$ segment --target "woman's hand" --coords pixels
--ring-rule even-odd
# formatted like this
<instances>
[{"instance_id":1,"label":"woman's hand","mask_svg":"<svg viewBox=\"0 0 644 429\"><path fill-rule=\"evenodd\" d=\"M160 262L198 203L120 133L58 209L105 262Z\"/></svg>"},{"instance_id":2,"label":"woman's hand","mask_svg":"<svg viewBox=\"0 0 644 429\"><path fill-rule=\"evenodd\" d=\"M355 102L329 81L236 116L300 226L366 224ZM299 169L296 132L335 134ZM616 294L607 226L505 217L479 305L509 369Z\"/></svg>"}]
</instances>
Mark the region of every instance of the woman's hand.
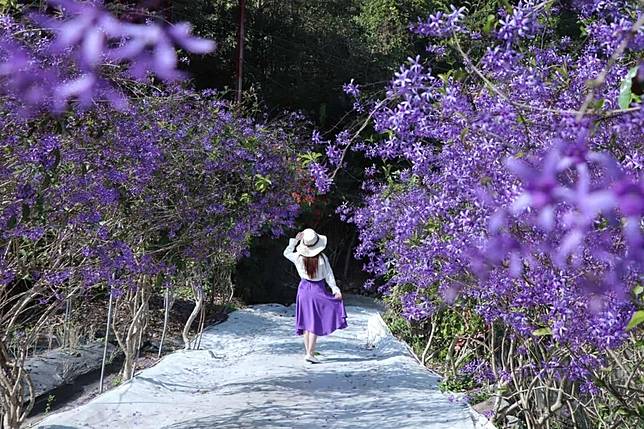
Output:
<instances>
[{"instance_id":1,"label":"woman's hand","mask_svg":"<svg viewBox=\"0 0 644 429\"><path fill-rule=\"evenodd\" d=\"M298 232L295 238L296 240L301 241L303 234L303 232Z\"/></svg>"},{"instance_id":2,"label":"woman's hand","mask_svg":"<svg viewBox=\"0 0 644 429\"><path fill-rule=\"evenodd\" d=\"M342 296L341 292L338 292L334 294L334 296L335 298L341 300L342 298Z\"/></svg>"}]
</instances>

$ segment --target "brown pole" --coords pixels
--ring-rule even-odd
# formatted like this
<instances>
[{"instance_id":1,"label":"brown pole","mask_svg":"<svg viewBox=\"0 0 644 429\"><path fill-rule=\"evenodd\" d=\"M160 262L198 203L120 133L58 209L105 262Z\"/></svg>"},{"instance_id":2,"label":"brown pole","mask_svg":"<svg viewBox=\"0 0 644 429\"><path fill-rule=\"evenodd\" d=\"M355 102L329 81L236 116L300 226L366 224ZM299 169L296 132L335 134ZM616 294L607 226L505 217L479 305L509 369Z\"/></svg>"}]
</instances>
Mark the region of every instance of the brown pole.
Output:
<instances>
[{"instance_id":1,"label":"brown pole","mask_svg":"<svg viewBox=\"0 0 644 429\"><path fill-rule=\"evenodd\" d=\"M244 42L245 30L244 24L245 18L245 0L239 0L239 20L238 43L237 72L237 88L236 100L238 103L241 102L242 94L242 87L243 65Z\"/></svg>"}]
</instances>

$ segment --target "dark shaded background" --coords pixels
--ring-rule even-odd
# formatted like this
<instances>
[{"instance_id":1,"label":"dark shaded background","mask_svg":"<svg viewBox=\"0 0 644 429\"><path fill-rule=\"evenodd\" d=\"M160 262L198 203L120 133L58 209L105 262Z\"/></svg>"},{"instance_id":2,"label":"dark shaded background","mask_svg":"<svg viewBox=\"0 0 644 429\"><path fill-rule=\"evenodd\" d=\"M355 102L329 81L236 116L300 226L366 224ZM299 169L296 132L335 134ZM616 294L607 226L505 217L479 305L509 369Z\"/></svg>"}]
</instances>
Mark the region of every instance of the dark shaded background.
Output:
<instances>
[{"instance_id":1,"label":"dark shaded background","mask_svg":"<svg viewBox=\"0 0 644 429\"><path fill-rule=\"evenodd\" d=\"M327 139L359 120L352 111L353 100L342 92L342 85L353 78L362 85L368 97L380 94L395 70L406 57L420 50L414 43L407 27L409 22L435 8L436 2L421 0L246 0L244 80L245 100L252 100L269 119L286 111L302 111ZM190 21L196 34L213 39L218 43L217 52L211 55L190 57L187 66L197 88L215 88L233 96L236 79L237 35L239 13L238 0L182 0L158 2L158 10L169 21ZM355 202L360 192L359 172L365 161L352 155L348 159L349 168L338 177L331 194L318 199L312 207L304 207L297 224L302 228L311 227L330 237L326 252L332 262L339 287L345 291L359 292L366 276L361 270L362 263L353 259L352 254L357 240L355 228L340 221L334 210L344 200ZM288 240L263 237L255 240L250 256L239 262L235 275L236 295L249 304L269 302L292 303L299 279L295 270L281 254Z\"/></svg>"}]
</instances>

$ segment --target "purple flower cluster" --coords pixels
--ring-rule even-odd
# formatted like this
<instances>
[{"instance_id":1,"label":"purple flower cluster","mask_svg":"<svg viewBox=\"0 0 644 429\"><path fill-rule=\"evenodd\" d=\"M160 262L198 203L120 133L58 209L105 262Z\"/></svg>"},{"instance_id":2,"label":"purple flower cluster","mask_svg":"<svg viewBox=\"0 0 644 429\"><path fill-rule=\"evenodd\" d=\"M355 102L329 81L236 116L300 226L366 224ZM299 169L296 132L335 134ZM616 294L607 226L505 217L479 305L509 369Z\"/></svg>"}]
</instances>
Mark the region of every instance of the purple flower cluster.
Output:
<instances>
[{"instance_id":1,"label":"purple flower cluster","mask_svg":"<svg viewBox=\"0 0 644 429\"><path fill-rule=\"evenodd\" d=\"M314 162L309 165L309 171L313 179L314 179L316 188L320 194L324 194L328 192L331 185L331 181L328 174L328 170L322 165L316 162Z\"/></svg>"},{"instance_id":2,"label":"purple flower cluster","mask_svg":"<svg viewBox=\"0 0 644 429\"><path fill-rule=\"evenodd\" d=\"M0 91L13 97L28 106L47 109L59 113L73 100L77 101L80 107L87 108L96 100L107 100L114 106L122 109L126 103L125 97L110 80L116 77L112 70L116 67L125 65L130 76L138 80L143 80L151 73L164 80L169 81L178 79L176 46L193 53L203 54L213 51L215 46L212 41L196 38L190 34L190 24L184 23L168 26L155 23L136 24L120 20L101 6L100 2L79 2L75 0L52 0L48 3L62 12L63 19L56 19L36 13L31 15L32 20L54 35L52 40L37 36L42 30L19 31L20 25L7 16L1 16L0 23Z\"/></svg>"},{"instance_id":3,"label":"purple flower cluster","mask_svg":"<svg viewBox=\"0 0 644 429\"><path fill-rule=\"evenodd\" d=\"M175 89L131 102L126 113L116 112L104 105L83 113L68 113L56 124L38 117L26 121L12 103L2 106L0 151L4 154L0 163L0 280L4 286L17 278L26 279L43 290L44 303L63 296L69 288L81 285L87 290L110 291L116 297L136 288L147 278L162 276L166 284L194 263L233 263L247 251L251 237L268 232L276 236L292 226L299 209L293 193L303 194L309 179L295 161L297 141L304 140L296 131L301 123L286 119L279 123L263 123L232 113L229 105L214 93Z\"/></svg>"},{"instance_id":4,"label":"purple flower cluster","mask_svg":"<svg viewBox=\"0 0 644 429\"><path fill-rule=\"evenodd\" d=\"M355 84L353 78L349 83L345 83L343 86L343 91L347 94L353 97L357 98L359 97L361 92L360 93L359 85Z\"/></svg>"},{"instance_id":5,"label":"purple flower cluster","mask_svg":"<svg viewBox=\"0 0 644 429\"><path fill-rule=\"evenodd\" d=\"M489 362L478 359L474 359L461 367L459 371L460 374L467 375L473 378L474 381L479 384L484 384L495 381L495 375L489 363Z\"/></svg>"},{"instance_id":6,"label":"purple flower cluster","mask_svg":"<svg viewBox=\"0 0 644 429\"><path fill-rule=\"evenodd\" d=\"M418 23L411 27L413 31L423 36L432 37L445 37L457 32L463 32L464 30L461 23L465 17L466 8L464 7L457 8L451 4L449 13L437 12L431 15L424 21L419 18Z\"/></svg>"},{"instance_id":7,"label":"purple flower cluster","mask_svg":"<svg viewBox=\"0 0 644 429\"><path fill-rule=\"evenodd\" d=\"M622 108L628 70L632 68L643 30L635 25L638 15L624 2L575 2L574 6L557 5L582 17L592 8L593 19L583 23L588 36L580 45L559 40L545 17L550 3L525 1L495 18L499 29L485 37L462 37L470 33L465 20L455 8L449 16L438 12L414 28L418 34L448 39L438 44L461 52L465 73L435 74L421 57L410 58L393 77L385 99L373 104L371 115L381 139L356 147L383 169L366 168L362 205L341 208L342 217L357 226L361 238L355 254L365 259L365 269L381 280L379 290L401 297L403 317L420 322L432 311L422 297L433 291L446 302L469 303L488 324L501 323L519 338L536 338L548 347L567 352L547 362L528 358L525 371L546 371L554 377L568 376L586 383L591 377L588 368L600 366L602 361L584 358L622 345L628 337L627 325L637 310L643 308L642 295L631 293L641 283L644 260L644 153L641 146L644 115L641 99L627 92L626 109ZM542 40L538 47L529 42L538 33ZM480 58L469 58L468 52L480 52ZM437 51L435 39L431 51Z\"/></svg>"},{"instance_id":8,"label":"purple flower cluster","mask_svg":"<svg viewBox=\"0 0 644 429\"><path fill-rule=\"evenodd\" d=\"M417 322L425 320L431 316L434 312L434 306L426 296L422 296L416 291L405 294L401 297L401 301L403 308L402 316L411 321L417 321Z\"/></svg>"},{"instance_id":9,"label":"purple flower cluster","mask_svg":"<svg viewBox=\"0 0 644 429\"><path fill-rule=\"evenodd\" d=\"M500 27L498 34L499 39L510 45L517 42L522 39L529 38L535 36L541 27L538 22L539 14L541 10L535 8L536 4L535 0L522 1L513 9L512 13L499 20Z\"/></svg>"}]
</instances>

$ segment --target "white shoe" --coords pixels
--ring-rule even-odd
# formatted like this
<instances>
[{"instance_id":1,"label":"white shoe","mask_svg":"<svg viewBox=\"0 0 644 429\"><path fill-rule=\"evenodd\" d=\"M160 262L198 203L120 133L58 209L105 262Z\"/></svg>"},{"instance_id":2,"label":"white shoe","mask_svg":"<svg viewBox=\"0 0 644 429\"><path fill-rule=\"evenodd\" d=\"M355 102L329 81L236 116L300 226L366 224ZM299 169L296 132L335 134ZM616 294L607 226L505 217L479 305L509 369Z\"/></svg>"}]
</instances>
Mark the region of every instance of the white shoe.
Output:
<instances>
[{"instance_id":1,"label":"white shoe","mask_svg":"<svg viewBox=\"0 0 644 429\"><path fill-rule=\"evenodd\" d=\"M311 363L315 364L320 362L315 356L311 355L306 355L305 358L305 360Z\"/></svg>"}]
</instances>

